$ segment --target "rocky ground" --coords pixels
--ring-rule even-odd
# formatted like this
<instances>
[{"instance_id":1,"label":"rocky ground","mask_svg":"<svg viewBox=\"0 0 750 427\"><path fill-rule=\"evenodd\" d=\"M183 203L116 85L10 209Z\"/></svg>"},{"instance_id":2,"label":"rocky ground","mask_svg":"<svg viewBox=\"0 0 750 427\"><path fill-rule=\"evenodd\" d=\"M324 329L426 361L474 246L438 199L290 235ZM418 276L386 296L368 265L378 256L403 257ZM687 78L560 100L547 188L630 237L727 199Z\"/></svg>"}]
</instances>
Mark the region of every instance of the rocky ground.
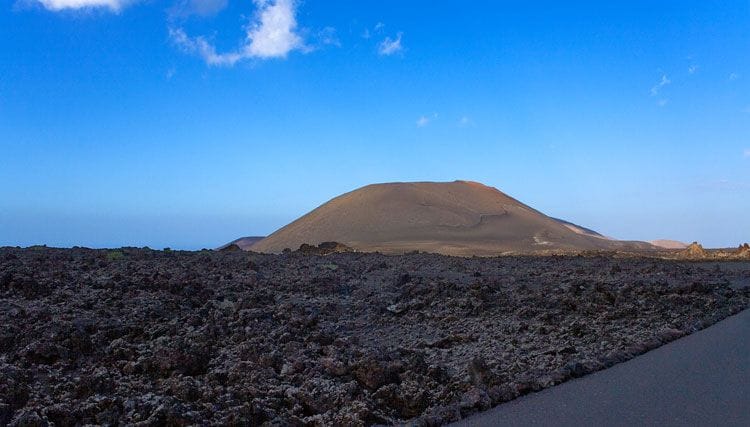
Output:
<instances>
[{"instance_id":1,"label":"rocky ground","mask_svg":"<svg viewBox=\"0 0 750 427\"><path fill-rule=\"evenodd\" d=\"M411 422L420 425L442 424L522 395L617 363L713 323L750 305L750 262L699 263L686 261L588 256L461 258L422 254L395 256L353 253L264 255L242 252L178 252L141 249L102 250L29 248L0 248L0 424L25 425L129 424L156 425L222 424L237 425L363 425Z\"/></svg>"}]
</instances>

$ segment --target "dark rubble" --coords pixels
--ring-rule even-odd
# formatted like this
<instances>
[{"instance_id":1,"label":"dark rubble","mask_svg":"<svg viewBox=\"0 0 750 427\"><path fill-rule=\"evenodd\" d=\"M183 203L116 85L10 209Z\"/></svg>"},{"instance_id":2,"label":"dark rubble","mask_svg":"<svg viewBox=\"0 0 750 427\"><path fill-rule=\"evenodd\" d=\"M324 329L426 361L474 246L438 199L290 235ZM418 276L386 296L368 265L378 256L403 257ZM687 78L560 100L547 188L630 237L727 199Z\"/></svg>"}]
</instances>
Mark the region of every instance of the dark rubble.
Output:
<instances>
[{"instance_id":1,"label":"dark rubble","mask_svg":"<svg viewBox=\"0 0 750 427\"><path fill-rule=\"evenodd\" d=\"M143 425L366 425L411 422L417 425L437 425L625 360L745 309L750 303L750 278L750 262L714 263L592 256L458 258L426 254L394 256L355 253L266 255L242 252L60 249L38 248L0 248L0 425L138 424Z\"/></svg>"}]
</instances>

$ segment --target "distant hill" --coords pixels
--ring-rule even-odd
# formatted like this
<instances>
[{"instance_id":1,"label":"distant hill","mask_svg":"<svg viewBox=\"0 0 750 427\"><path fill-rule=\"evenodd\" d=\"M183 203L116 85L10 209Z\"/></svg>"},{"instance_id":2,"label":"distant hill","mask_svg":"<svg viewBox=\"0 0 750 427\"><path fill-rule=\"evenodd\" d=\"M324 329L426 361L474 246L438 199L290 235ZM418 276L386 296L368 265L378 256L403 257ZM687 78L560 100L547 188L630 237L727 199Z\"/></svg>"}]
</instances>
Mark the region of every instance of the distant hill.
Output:
<instances>
[{"instance_id":1,"label":"distant hill","mask_svg":"<svg viewBox=\"0 0 750 427\"><path fill-rule=\"evenodd\" d=\"M585 227L561 219L550 217L556 221L557 221L576 233L598 238L610 240L615 240L603 235L595 231Z\"/></svg>"},{"instance_id":2,"label":"distant hill","mask_svg":"<svg viewBox=\"0 0 750 427\"><path fill-rule=\"evenodd\" d=\"M243 250L247 250L254 244L260 241L265 237L262 236L249 236L240 238L221 246L216 250L222 250L232 245L236 245L238 247Z\"/></svg>"},{"instance_id":3,"label":"distant hill","mask_svg":"<svg viewBox=\"0 0 750 427\"><path fill-rule=\"evenodd\" d=\"M659 240L655 240L648 242L653 245L660 248L667 249L686 249L689 245L685 243L679 241L671 240L661 239Z\"/></svg>"},{"instance_id":4,"label":"distant hill","mask_svg":"<svg viewBox=\"0 0 750 427\"><path fill-rule=\"evenodd\" d=\"M314 245L328 241L339 242L360 251L379 251L387 253L401 253L415 250L455 255L492 255L507 252L533 252L545 250L585 250L652 249L650 244L643 242L625 242L608 239L592 230L549 217L494 188L475 182L457 181L444 183L432 182L395 183L369 185L337 197L252 245L252 251L276 253L286 248L297 249L303 242Z\"/></svg>"}]
</instances>

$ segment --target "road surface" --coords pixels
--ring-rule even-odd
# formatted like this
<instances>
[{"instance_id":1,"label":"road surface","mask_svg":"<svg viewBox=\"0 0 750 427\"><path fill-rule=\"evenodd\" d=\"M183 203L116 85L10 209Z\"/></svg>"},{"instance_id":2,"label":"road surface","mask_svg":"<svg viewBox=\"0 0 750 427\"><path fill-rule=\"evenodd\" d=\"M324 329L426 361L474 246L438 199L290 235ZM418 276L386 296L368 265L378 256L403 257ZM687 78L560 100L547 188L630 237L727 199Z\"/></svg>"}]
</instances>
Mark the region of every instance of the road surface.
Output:
<instances>
[{"instance_id":1,"label":"road surface","mask_svg":"<svg viewBox=\"0 0 750 427\"><path fill-rule=\"evenodd\" d=\"M708 328L680 339L613 367L512 401L454 424L460 426L631 426L637 425L670 426L750 426L750 310L746 310Z\"/></svg>"}]
</instances>

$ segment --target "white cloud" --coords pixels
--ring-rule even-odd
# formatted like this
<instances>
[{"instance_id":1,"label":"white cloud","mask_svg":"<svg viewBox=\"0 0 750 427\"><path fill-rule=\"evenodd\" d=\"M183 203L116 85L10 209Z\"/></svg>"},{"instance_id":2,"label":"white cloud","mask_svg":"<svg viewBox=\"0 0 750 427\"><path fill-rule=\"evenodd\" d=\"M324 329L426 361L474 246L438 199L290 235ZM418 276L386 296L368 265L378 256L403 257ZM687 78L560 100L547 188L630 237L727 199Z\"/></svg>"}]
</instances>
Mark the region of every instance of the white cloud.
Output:
<instances>
[{"instance_id":1,"label":"white cloud","mask_svg":"<svg viewBox=\"0 0 750 427\"><path fill-rule=\"evenodd\" d=\"M378 53L381 55L388 56L402 51L403 47L401 43L403 33L399 32L394 40L387 36L378 46Z\"/></svg>"},{"instance_id":2,"label":"white cloud","mask_svg":"<svg viewBox=\"0 0 750 427\"><path fill-rule=\"evenodd\" d=\"M651 88L650 92L652 96L654 96L658 95L660 91L664 86L668 85L672 82L671 81L666 75L662 75L661 80L656 85Z\"/></svg>"},{"instance_id":3,"label":"white cloud","mask_svg":"<svg viewBox=\"0 0 750 427\"><path fill-rule=\"evenodd\" d=\"M36 0L47 9L53 11L59 11L67 9L99 8L106 8L116 12L120 10L124 7L134 2L136 0Z\"/></svg>"},{"instance_id":4,"label":"white cloud","mask_svg":"<svg viewBox=\"0 0 750 427\"><path fill-rule=\"evenodd\" d=\"M734 73L730 73L728 78L730 81L734 81L738 79L739 77L739 75L738 74L733 72Z\"/></svg>"},{"instance_id":5,"label":"white cloud","mask_svg":"<svg viewBox=\"0 0 750 427\"><path fill-rule=\"evenodd\" d=\"M658 106L661 107L665 107L669 102L669 100L667 99L660 99L657 103Z\"/></svg>"},{"instance_id":6,"label":"white cloud","mask_svg":"<svg viewBox=\"0 0 750 427\"><path fill-rule=\"evenodd\" d=\"M750 158L750 149L745 149L743 153L743 156L746 158Z\"/></svg>"},{"instance_id":7,"label":"white cloud","mask_svg":"<svg viewBox=\"0 0 750 427\"><path fill-rule=\"evenodd\" d=\"M255 58L265 59L274 58L285 58L292 50L306 50L303 40L296 32L297 25L296 18L296 2L292 0L254 0L258 10L253 21L248 25L246 41L235 51L223 53L218 53L214 45L201 36L195 37L190 37L180 28L170 28L170 36L177 45L187 52L198 54L210 65L233 65L240 60Z\"/></svg>"},{"instance_id":8,"label":"white cloud","mask_svg":"<svg viewBox=\"0 0 750 427\"><path fill-rule=\"evenodd\" d=\"M251 25L247 35L250 42L246 49L250 55L263 58L284 57L291 51L303 46L302 40L295 32L297 24L296 19L296 5L294 0L277 0L273 3L269 0L254 0L259 9L257 21Z\"/></svg>"},{"instance_id":9,"label":"white cloud","mask_svg":"<svg viewBox=\"0 0 750 427\"><path fill-rule=\"evenodd\" d=\"M688 67L688 73L691 74L691 75L696 73L699 67L696 65L692 65Z\"/></svg>"}]
</instances>

